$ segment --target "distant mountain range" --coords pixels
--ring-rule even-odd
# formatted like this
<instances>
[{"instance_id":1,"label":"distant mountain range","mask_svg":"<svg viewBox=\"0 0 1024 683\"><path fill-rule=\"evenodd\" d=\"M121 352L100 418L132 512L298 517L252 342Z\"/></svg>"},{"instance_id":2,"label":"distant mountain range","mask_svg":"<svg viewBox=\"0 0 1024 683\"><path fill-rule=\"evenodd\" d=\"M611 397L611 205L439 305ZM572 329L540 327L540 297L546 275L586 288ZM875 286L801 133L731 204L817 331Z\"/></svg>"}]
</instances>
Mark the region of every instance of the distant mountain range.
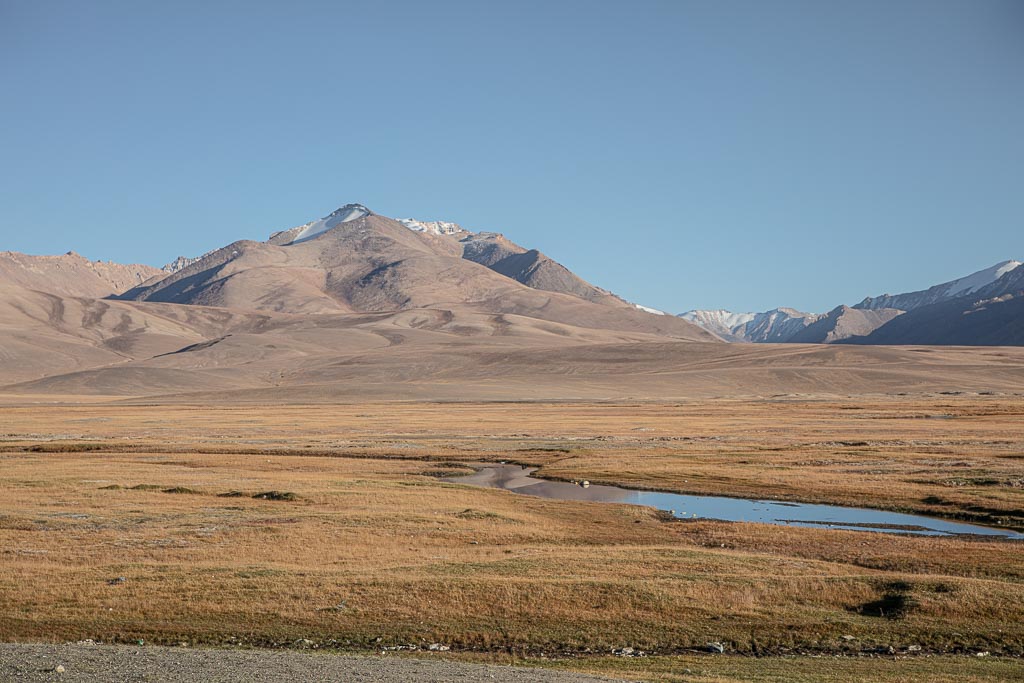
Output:
<instances>
[{"instance_id":1,"label":"distant mountain range","mask_svg":"<svg viewBox=\"0 0 1024 683\"><path fill-rule=\"evenodd\" d=\"M196 257L179 257L163 268L88 260L74 253L51 257L0 252L0 394L178 398L187 402L206 395L245 401L313 401L385 399L492 400L553 400L835 393L869 391L1017 390L1023 376L1013 351L950 350L923 355L912 349L837 347L834 343L1021 344L1023 269L1009 263L922 292L869 299L859 305L811 315L784 308L759 314L700 311L679 317L631 303L583 279L542 252L521 246L499 233L469 230L454 222L387 218L360 204L348 204L317 220L273 233L266 241L240 240ZM722 341L821 342L799 346L726 344Z\"/></svg>"},{"instance_id":2,"label":"distant mountain range","mask_svg":"<svg viewBox=\"0 0 1024 683\"><path fill-rule=\"evenodd\" d=\"M653 345L701 342L724 347L714 335L680 318L647 311L589 283L543 253L517 245L499 233L469 231L454 223L388 219L359 204L348 204L318 220L272 234L266 241L239 240L198 257L179 257L163 268L88 260L74 253L51 257L0 252L0 385L27 392L120 395L291 388L296 391L360 392L400 397L404 391L456 396L469 385L485 396L533 395L530 387L545 377L531 375L540 360L565 357L566 368L603 352L618 345ZM578 391L602 396L601 369ZM518 380L515 390L504 388L509 374L532 378Z\"/></svg>"},{"instance_id":3,"label":"distant mountain range","mask_svg":"<svg viewBox=\"0 0 1024 683\"><path fill-rule=\"evenodd\" d=\"M868 297L854 306L841 305L826 313L806 313L787 308L780 308L761 313L735 313L723 310L695 310L682 313L681 317L703 327L726 341L762 343L808 343L962 345L1024 345L1024 270L1020 261L1007 260L967 276L914 292Z\"/></svg>"}]
</instances>

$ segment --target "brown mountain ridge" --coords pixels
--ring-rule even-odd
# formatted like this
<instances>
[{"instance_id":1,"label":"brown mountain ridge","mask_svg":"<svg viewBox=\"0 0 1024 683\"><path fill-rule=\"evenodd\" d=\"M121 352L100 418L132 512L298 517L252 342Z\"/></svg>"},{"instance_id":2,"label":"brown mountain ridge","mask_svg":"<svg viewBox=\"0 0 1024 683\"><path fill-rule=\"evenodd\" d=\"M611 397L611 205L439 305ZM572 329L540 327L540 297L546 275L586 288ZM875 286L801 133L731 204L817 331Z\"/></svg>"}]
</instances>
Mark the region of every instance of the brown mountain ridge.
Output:
<instances>
[{"instance_id":1,"label":"brown mountain ridge","mask_svg":"<svg viewBox=\"0 0 1024 683\"><path fill-rule=\"evenodd\" d=\"M78 256L34 257L7 254L0 265L0 396L100 396L163 401L215 401L510 400L682 399L687 397L943 390L1011 391L1024 385L1024 352L983 353L954 349L938 354L880 348L813 345L732 346L682 318L646 312L585 280L536 250L525 249L496 233L472 233L452 224L428 224L380 216L359 205L347 205L323 219L276 234L267 242L240 240L196 259L179 259L176 272L87 261Z\"/></svg>"},{"instance_id":2,"label":"brown mountain ridge","mask_svg":"<svg viewBox=\"0 0 1024 683\"><path fill-rule=\"evenodd\" d=\"M714 341L713 335L679 318L649 314L572 274L569 270L537 251L524 249L497 234L472 235L461 241L448 236L415 232L395 220L367 211L365 215L341 222L307 239L284 243L278 233L268 242L239 241L211 253L174 274L125 292L120 299L209 306L283 313L381 313L414 309L458 307L480 313L518 315L581 327L657 334L685 340Z\"/></svg>"}]
</instances>

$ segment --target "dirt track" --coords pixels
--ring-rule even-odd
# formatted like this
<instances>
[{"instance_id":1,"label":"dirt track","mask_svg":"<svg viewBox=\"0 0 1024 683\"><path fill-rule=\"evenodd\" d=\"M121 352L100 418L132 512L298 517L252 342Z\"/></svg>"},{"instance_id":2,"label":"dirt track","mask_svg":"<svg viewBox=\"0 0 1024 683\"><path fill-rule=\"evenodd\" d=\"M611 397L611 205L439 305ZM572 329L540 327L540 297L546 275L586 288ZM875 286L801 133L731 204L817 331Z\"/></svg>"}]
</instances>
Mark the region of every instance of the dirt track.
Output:
<instances>
[{"instance_id":1,"label":"dirt track","mask_svg":"<svg viewBox=\"0 0 1024 683\"><path fill-rule=\"evenodd\" d=\"M515 683L581 683L612 680L576 674L540 670L383 656L358 657L288 651L238 651L176 648L88 645L0 644L0 682L35 681L60 681L64 683L125 682L144 681L148 683L221 682L335 681L377 683L400 683L408 681L451 682L489 681ZM63 672L55 671L59 665L65 668Z\"/></svg>"}]
</instances>

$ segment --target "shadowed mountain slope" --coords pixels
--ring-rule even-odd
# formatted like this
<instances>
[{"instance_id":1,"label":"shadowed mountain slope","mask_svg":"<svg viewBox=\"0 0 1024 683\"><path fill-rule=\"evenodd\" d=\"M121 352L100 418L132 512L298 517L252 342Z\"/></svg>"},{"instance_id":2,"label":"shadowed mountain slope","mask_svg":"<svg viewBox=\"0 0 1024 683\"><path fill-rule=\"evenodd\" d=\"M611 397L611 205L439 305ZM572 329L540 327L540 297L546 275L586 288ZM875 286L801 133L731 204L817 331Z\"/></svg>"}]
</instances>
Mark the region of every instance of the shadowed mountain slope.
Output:
<instances>
[{"instance_id":1,"label":"shadowed mountain slope","mask_svg":"<svg viewBox=\"0 0 1024 683\"><path fill-rule=\"evenodd\" d=\"M876 309L887 308L909 311L922 307L965 296L970 296L991 285L1012 271L1017 270L1021 262L1013 260L1007 260L961 278L936 285L924 290L894 295L887 294L876 297L868 297L853 307L859 309Z\"/></svg>"},{"instance_id":2,"label":"shadowed mountain slope","mask_svg":"<svg viewBox=\"0 0 1024 683\"><path fill-rule=\"evenodd\" d=\"M964 297L922 307L904 314L867 335L846 339L844 343L901 345L910 344L993 346L1024 346L1024 296L1005 295L999 298L976 300L972 297Z\"/></svg>"},{"instance_id":3,"label":"shadowed mountain slope","mask_svg":"<svg viewBox=\"0 0 1024 683\"><path fill-rule=\"evenodd\" d=\"M1024 345L1020 304L1013 301L1024 295L1024 267L1019 261L1007 260L967 276L915 292L866 298L854 307L840 306L825 314L807 314L787 309L777 309L764 313L734 313L723 310L694 310L680 315L729 341L808 343L905 344Z\"/></svg>"},{"instance_id":4,"label":"shadowed mountain slope","mask_svg":"<svg viewBox=\"0 0 1024 683\"><path fill-rule=\"evenodd\" d=\"M499 273L535 289L568 294L592 301L616 304L612 300L622 301L609 292L593 285L577 276L563 265L534 249L525 249L497 233L477 233L461 238L460 243L463 247L463 258L486 266Z\"/></svg>"},{"instance_id":5,"label":"shadowed mountain slope","mask_svg":"<svg viewBox=\"0 0 1024 683\"><path fill-rule=\"evenodd\" d=\"M966 295L919 306L864 336L849 338L848 343L865 344L922 344L947 345L1024 345L1024 266L1014 266L1015 261L1002 263L957 282L970 280ZM985 284L978 284L994 275L999 276Z\"/></svg>"}]
</instances>

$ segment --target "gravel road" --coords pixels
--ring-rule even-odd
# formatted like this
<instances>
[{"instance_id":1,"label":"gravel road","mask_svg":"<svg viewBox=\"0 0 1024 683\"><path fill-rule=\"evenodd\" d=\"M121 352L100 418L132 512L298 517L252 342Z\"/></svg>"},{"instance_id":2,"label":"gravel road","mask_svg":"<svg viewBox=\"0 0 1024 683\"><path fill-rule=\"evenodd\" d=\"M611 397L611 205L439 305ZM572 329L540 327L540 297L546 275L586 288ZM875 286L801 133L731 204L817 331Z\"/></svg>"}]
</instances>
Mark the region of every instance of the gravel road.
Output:
<instances>
[{"instance_id":1,"label":"gravel road","mask_svg":"<svg viewBox=\"0 0 1024 683\"><path fill-rule=\"evenodd\" d=\"M0 644L0 682L43 681L69 683L121 682L174 683L200 682L204 683L334 681L376 683L402 683L410 681L457 683L487 681L499 683L584 683L613 680L577 674L531 669L472 664L391 656L369 656L361 657L273 650L242 651L178 648L67 644Z\"/></svg>"}]
</instances>

